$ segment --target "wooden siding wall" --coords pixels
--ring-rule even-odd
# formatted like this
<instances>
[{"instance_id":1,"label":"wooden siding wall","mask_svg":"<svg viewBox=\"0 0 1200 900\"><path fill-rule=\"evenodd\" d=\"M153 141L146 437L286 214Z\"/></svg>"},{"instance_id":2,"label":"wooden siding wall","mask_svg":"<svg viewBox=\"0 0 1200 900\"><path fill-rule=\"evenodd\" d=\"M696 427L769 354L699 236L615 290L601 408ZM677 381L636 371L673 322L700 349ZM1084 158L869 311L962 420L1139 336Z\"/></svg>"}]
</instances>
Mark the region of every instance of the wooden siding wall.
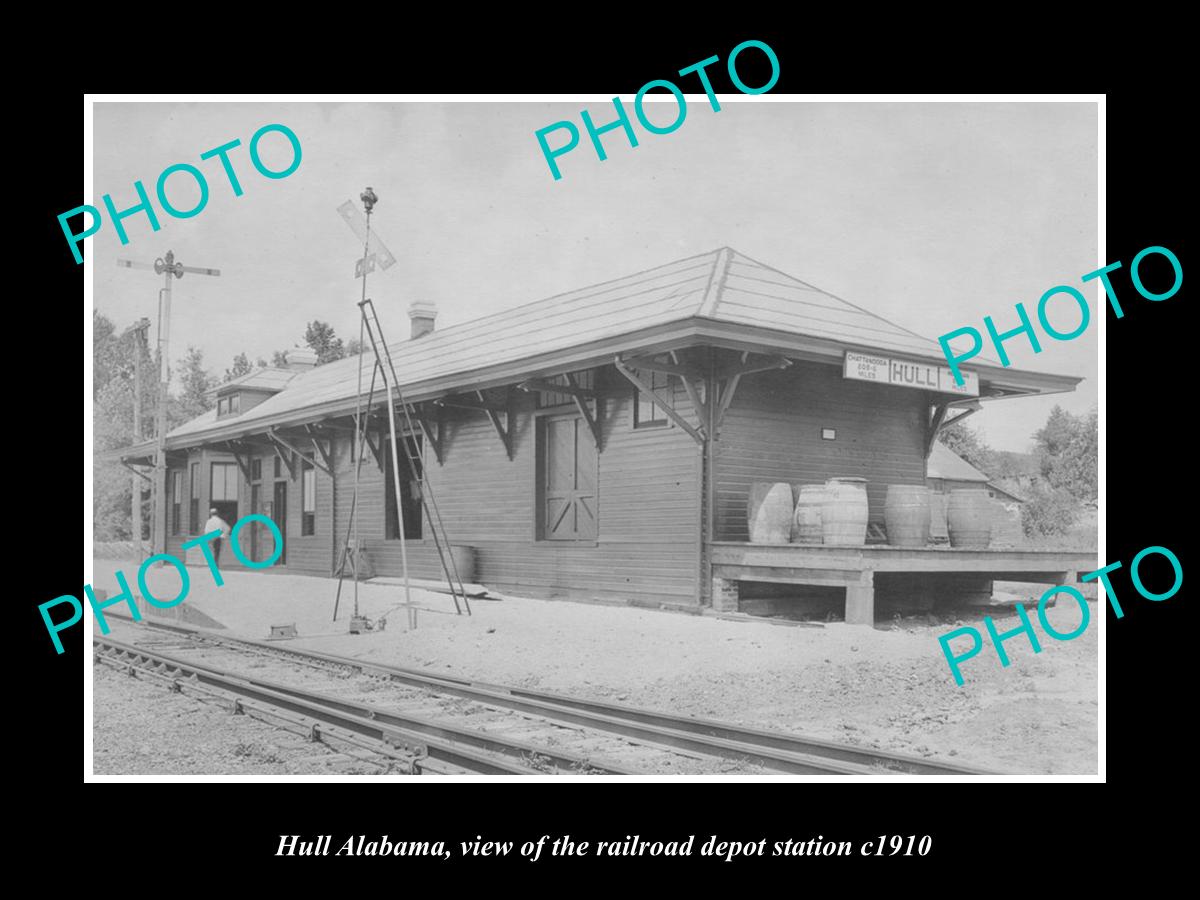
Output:
<instances>
[{"instance_id":1,"label":"wooden siding wall","mask_svg":"<svg viewBox=\"0 0 1200 900\"><path fill-rule=\"evenodd\" d=\"M519 397L514 434L514 459L510 461L489 419L483 413L447 408L444 413L444 465L438 465L431 450L427 450L427 473L450 540L477 548L477 580L494 589L521 595L695 605L698 596L699 488L699 448L679 427L632 429L632 390L621 397L607 400L603 426L604 444L599 459L599 525L597 541L581 543L536 540L535 401L532 394ZM401 574L400 542L384 539L384 477L373 457L367 455L361 472L359 533L378 574ZM348 520L353 494L353 470L349 439L341 439L335 453L339 534ZM422 540L407 542L410 571L419 578L442 579L440 564L426 521ZM682 389L676 393L677 409L691 415Z\"/></svg>"},{"instance_id":2,"label":"wooden siding wall","mask_svg":"<svg viewBox=\"0 0 1200 900\"><path fill-rule=\"evenodd\" d=\"M215 462L222 463L237 463L231 454L205 449L189 451L187 462L181 467L168 468L168 486L171 478L170 472L182 468L183 502L181 512L181 535L167 534L167 552L181 559L188 553L182 549L182 544L198 537L209 516L211 485L211 464ZM197 463L200 486L198 502L198 522L194 528L189 516L191 464ZM247 483L239 469L238 476L238 512L240 517L250 513L250 491ZM225 540L219 565L222 570L249 570L234 556L228 540ZM245 542L245 550L249 552L249 535L244 531L241 536ZM196 559L200 559L197 548L191 552ZM236 523L230 522L231 527Z\"/></svg>"},{"instance_id":3,"label":"wooden siding wall","mask_svg":"<svg viewBox=\"0 0 1200 900\"><path fill-rule=\"evenodd\" d=\"M280 479L274 478L273 453L258 453L246 458L247 466L252 458L261 460L262 476L260 483L260 513L265 514L273 500L275 481L287 482L287 569L319 575L330 575L334 567L333 507L334 487L330 478L318 468L316 475L316 504L315 533L309 537L301 535L301 485L299 467L295 480L288 478L286 466L281 467ZM182 467L184 496L180 535L168 535L168 552L183 559L182 543L198 536L188 518L190 464L199 462L200 490L199 509L200 527L207 520L210 494L211 462L236 463L231 454L206 450L190 451L187 464ZM264 526L252 523L240 534L243 551L249 555L251 548L250 528L260 529L260 557L269 557L274 551L273 536ZM251 514L251 486L239 468L238 473L238 518ZM248 570L235 557L227 540L221 558L221 569Z\"/></svg>"},{"instance_id":4,"label":"wooden siding wall","mask_svg":"<svg viewBox=\"0 0 1200 900\"><path fill-rule=\"evenodd\" d=\"M888 484L924 484L925 476L924 442L931 394L921 391L842 379L840 367L798 361L789 369L744 377L722 424L716 446L716 511L715 532L717 540L748 540L746 504L751 484L756 481L782 481L792 483L821 483L834 476L867 477L870 521L882 523ZM822 440L822 428L836 428L836 440Z\"/></svg>"},{"instance_id":5,"label":"wooden siding wall","mask_svg":"<svg viewBox=\"0 0 1200 900\"><path fill-rule=\"evenodd\" d=\"M701 448L678 426L633 429L633 387L605 401L599 471L597 540L581 543L536 540L536 412L547 415L575 412L572 405L537 412L535 394L518 394L511 462L489 419L481 412L448 408L444 412L444 465L439 465L427 447L427 473L450 540L477 548L476 580L496 590L520 595L692 606L700 601L699 569ZM344 540L353 497L354 466L348 434L334 442L335 487L329 476L317 469L316 534L301 537L300 478L288 479L284 467L280 479L288 481L287 571L330 576ZM362 463L359 503L359 536L378 575L401 575L400 541L384 539L384 476L370 452ZM415 578L442 579L440 563L426 521L422 539L408 541L409 567ZM209 462L234 460L230 454L193 450L188 461L200 461L202 521L207 518ZM273 455L262 452L261 510L274 499ZM250 485L239 470L239 517L250 513ZM675 408L691 422L696 417L681 386L674 386ZM222 569L244 569L226 545L222 558ZM194 535L169 536L168 551L181 556L180 544ZM266 554L271 550L269 533L263 532ZM249 552L249 534L244 532L244 548Z\"/></svg>"}]
</instances>

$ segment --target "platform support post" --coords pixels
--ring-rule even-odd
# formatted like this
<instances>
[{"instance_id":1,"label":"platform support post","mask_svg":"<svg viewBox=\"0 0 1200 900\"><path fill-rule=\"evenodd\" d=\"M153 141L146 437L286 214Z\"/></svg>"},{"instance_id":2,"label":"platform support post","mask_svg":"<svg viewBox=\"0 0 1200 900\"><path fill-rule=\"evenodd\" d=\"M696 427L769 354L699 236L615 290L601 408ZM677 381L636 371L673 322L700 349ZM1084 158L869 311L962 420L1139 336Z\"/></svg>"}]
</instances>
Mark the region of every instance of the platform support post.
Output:
<instances>
[{"instance_id":1,"label":"platform support post","mask_svg":"<svg viewBox=\"0 0 1200 900\"><path fill-rule=\"evenodd\" d=\"M715 612L739 612L739 587L737 581L714 575L712 579L712 607Z\"/></svg>"},{"instance_id":2,"label":"platform support post","mask_svg":"<svg viewBox=\"0 0 1200 900\"><path fill-rule=\"evenodd\" d=\"M873 627L875 622L874 611L874 572L870 570L862 571L858 584L847 584L846 591L845 622L849 625L863 625Z\"/></svg>"}]
</instances>

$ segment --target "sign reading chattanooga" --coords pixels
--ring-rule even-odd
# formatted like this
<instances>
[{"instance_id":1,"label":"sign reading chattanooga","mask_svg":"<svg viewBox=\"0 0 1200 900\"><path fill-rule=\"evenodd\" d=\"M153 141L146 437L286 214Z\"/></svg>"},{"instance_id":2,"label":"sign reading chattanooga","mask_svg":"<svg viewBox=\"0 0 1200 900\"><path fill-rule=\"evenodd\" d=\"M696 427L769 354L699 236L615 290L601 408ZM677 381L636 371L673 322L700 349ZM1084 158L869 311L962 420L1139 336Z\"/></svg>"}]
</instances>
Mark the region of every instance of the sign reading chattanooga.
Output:
<instances>
[{"instance_id":1,"label":"sign reading chattanooga","mask_svg":"<svg viewBox=\"0 0 1200 900\"><path fill-rule=\"evenodd\" d=\"M844 364L844 377L848 379L872 381L899 386L979 397L979 382L977 373L961 372L964 379L962 386L956 384L953 372L949 368L914 361L894 359L887 357L846 352Z\"/></svg>"}]
</instances>

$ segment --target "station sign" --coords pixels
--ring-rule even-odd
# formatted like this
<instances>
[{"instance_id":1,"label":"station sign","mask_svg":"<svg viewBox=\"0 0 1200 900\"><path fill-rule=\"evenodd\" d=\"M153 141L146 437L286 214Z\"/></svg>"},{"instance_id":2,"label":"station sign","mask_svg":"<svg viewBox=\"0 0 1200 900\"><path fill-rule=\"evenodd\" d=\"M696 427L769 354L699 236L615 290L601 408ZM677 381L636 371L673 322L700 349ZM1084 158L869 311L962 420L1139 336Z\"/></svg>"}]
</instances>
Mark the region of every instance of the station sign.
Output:
<instances>
[{"instance_id":1,"label":"station sign","mask_svg":"<svg viewBox=\"0 0 1200 900\"><path fill-rule=\"evenodd\" d=\"M858 353L848 351L845 355L843 376L847 379L869 381L892 385L975 397L979 396L979 379L976 373L962 371L964 382L961 386L956 384L954 375L948 367L888 357Z\"/></svg>"}]
</instances>

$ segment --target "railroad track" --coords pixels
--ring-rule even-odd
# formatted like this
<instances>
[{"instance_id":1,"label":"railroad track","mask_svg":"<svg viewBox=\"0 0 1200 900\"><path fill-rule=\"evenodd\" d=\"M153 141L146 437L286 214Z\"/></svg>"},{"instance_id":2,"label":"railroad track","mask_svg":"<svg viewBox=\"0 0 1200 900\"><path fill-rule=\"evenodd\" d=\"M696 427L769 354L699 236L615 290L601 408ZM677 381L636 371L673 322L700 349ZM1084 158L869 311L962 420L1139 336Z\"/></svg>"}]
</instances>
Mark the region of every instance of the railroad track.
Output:
<instances>
[{"instance_id":1,"label":"railroad track","mask_svg":"<svg viewBox=\"0 0 1200 900\"><path fill-rule=\"evenodd\" d=\"M315 718L322 710L335 719L331 727L352 731L365 739L426 754L417 767L426 771L526 774L537 772L620 774L729 772L843 775L885 774L980 775L993 773L960 765L793 735L542 691L468 680L268 642L226 636L180 625L134 621L110 614L139 644L95 636L98 655L128 666L136 657L177 681L182 678L228 691L255 691L254 703L295 703L291 713ZM287 681L275 681L249 673L275 665L288 669ZM173 636L172 654L145 645L153 634Z\"/></svg>"}]
</instances>

